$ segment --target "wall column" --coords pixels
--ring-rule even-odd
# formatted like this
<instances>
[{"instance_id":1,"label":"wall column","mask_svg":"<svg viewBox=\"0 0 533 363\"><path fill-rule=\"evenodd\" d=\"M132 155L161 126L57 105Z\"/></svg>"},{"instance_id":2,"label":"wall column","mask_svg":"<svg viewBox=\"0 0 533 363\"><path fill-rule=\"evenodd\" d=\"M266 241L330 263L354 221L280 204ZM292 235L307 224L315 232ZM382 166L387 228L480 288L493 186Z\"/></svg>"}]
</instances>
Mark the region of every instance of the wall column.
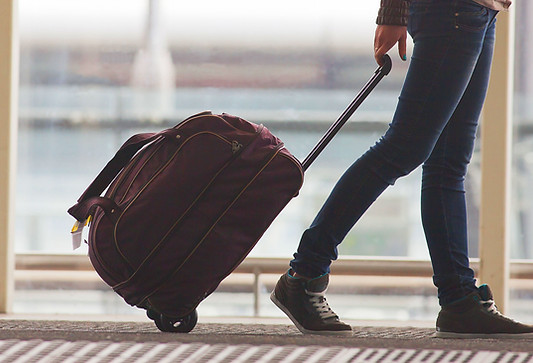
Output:
<instances>
[{"instance_id":1,"label":"wall column","mask_svg":"<svg viewBox=\"0 0 533 363\"><path fill-rule=\"evenodd\" d=\"M18 67L17 0L0 0L0 313L7 313L11 311L11 306L13 287L14 252L13 247L14 221L15 170L16 162L18 91Z\"/></svg>"}]
</instances>

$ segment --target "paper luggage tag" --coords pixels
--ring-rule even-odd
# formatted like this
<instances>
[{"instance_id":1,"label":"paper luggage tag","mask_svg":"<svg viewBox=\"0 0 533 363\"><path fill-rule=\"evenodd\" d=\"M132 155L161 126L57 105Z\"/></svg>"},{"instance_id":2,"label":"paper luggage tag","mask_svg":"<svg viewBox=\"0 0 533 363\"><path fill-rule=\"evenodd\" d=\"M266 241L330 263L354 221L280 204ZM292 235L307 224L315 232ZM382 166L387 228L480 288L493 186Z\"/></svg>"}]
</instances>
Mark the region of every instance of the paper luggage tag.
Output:
<instances>
[{"instance_id":1,"label":"paper luggage tag","mask_svg":"<svg viewBox=\"0 0 533 363\"><path fill-rule=\"evenodd\" d=\"M73 250L74 250L78 249L81 245L83 237L83 231L85 227L85 226L89 225L91 219L90 215L85 221L79 222L81 221L76 221L71 231L72 240L72 244Z\"/></svg>"}]
</instances>

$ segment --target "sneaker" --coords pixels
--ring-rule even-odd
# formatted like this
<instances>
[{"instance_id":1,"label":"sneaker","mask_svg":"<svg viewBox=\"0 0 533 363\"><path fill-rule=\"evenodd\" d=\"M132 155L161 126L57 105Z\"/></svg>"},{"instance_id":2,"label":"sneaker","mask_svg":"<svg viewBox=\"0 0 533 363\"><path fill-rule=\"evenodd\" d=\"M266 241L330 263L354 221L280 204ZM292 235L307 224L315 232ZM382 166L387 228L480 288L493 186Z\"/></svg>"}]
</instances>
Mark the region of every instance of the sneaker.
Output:
<instances>
[{"instance_id":1,"label":"sneaker","mask_svg":"<svg viewBox=\"0 0 533 363\"><path fill-rule=\"evenodd\" d=\"M291 275L292 270L290 270L281 277L271 295L271 299L275 305L279 307L292 321L301 332L305 334L338 335L352 335L351 326L340 321L338 317L329 306L326 300L325 295L329 280L329 275L327 274L314 279L308 280L301 278L296 278Z\"/></svg>"},{"instance_id":2,"label":"sneaker","mask_svg":"<svg viewBox=\"0 0 533 363\"><path fill-rule=\"evenodd\" d=\"M533 337L533 326L520 323L509 318L501 314L494 303L492 293L490 289L487 285L482 285L475 291L471 293L462 299L442 307L437 319L436 328L437 329L436 336L442 338L518 338Z\"/></svg>"}]
</instances>

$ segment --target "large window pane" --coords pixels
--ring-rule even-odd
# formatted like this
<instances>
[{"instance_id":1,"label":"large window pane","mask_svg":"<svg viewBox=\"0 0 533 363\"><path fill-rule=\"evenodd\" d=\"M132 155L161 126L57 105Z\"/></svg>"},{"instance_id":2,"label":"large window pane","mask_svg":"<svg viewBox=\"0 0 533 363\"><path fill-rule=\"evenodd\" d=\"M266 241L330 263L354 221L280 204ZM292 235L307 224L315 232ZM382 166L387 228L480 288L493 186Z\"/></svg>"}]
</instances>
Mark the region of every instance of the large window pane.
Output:
<instances>
[{"instance_id":1,"label":"large window pane","mask_svg":"<svg viewBox=\"0 0 533 363\"><path fill-rule=\"evenodd\" d=\"M357 3L347 0L313 1L294 0L290 1L273 0L263 4L242 0L189 2L168 0L20 0L21 33L20 104L16 252L71 253L69 233L73 220L66 212L124 141L135 132L160 130L176 124L189 115L204 110L233 113L256 123L263 123L277 135L298 158L303 159L329 125L339 115L376 68L372 53L375 18L379 1ZM343 171L380 137L390 122L408 63L400 61L393 48L393 71L376 89L349 123L309 170L301 193L282 213L252 252L252 256L271 256L289 258L296 248L302 232L309 224ZM342 255L402 256L414 258L429 258L419 217L420 173L418 169L387 190L369 210L339 248ZM532 30L526 21L532 13L532 5L517 1L516 113L513 177L514 193L512 258L531 258L533 254L531 223L533 207L529 189L533 176L530 133L533 120L532 97L533 71L530 60L533 50L527 36ZM338 312L347 317L414 318L433 318L437 307L430 281L407 287L396 307L390 308L390 298L382 310L374 291L358 298L360 303L355 312L350 295L341 297ZM48 301L45 312L62 312L82 301L91 301L91 312L125 313L128 307L109 290L95 296L93 292L75 294L79 302L69 300L63 305L54 302L59 295L28 290L18 291L19 310L35 311L34 300ZM471 255L476 258L480 182L479 155L476 150L467 178ZM232 294L229 298L230 315L243 315L242 304L252 311L248 298ZM220 315L220 306L206 304L205 311ZM523 315L528 312L523 306L514 305ZM280 314L274 307L268 306L268 313ZM244 302L236 307L231 305L241 297ZM87 253L83 247L75 253Z\"/></svg>"},{"instance_id":2,"label":"large window pane","mask_svg":"<svg viewBox=\"0 0 533 363\"><path fill-rule=\"evenodd\" d=\"M296 156L303 159L330 123L337 117L376 68L372 55L373 34L377 3L353 5L351 1L337 0L328 2L276 1L262 5L241 0L225 2L201 1L190 3L163 0L103 1L21 0L20 162L18 178L16 251L69 252L69 229L73 221L65 212L127 137L139 131L155 131L175 124L189 115L206 109L236 114L257 123L263 123L282 139ZM352 122L338 137L310 170L302 193L275 222L253 253L262 256L289 256L296 247L301 232L308 224L343 170L377 140L391 118L406 67L396 56L393 71L355 115ZM418 210L419 174L415 172L385 193L341 246L342 254L387 255L426 257Z\"/></svg>"},{"instance_id":3,"label":"large window pane","mask_svg":"<svg viewBox=\"0 0 533 363\"><path fill-rule=\"evenodd\" d=\"M141 131L156 131L176 124L189 115L204 110L232 113L270 128L298 158L303 159L329 125L336 118L376 68L372 55L374 22L379 0L355 4L350 0L292 1L273 0L263 4L243 0L186 2L169 0L19 0L21 36L19 155L16 209L16 252L71 253L69 232L73 219L65 213L128 136ZM285 209L251 254L289 258L296 248L301 232L307 227L343 171L381 136L391 118L408 63L399 61L393 49L393 72L384 80L310 170L300 195ZM428 258L419 216L420 169L388 189L369 210L340 247L341 255L405 256L415 258ZM531 127L533 120L533 69L530 61L533 49L527 37L531 32L532 5L525 1L517 2L516 92L515 119L512 258L533 258L531 182L533 178ZM409 286L392 309L388 298L380 299L364 288L354 311L351 296L336 297L337 311L347 318L433 319L437 305L429 280ZM35 291L30 288L17 289L15 309L20 312L75 312L72 308L89 313L128 313L132 312L110 289L72 293ZM480 162L476 150L467 179L471 256L477 256ZM249 298L233 294L216 298L217 304L204 304L204 314L249 315L252 309ZM527 302L512 305L514 318L527 317ZM265 314L281 314L266 302ZM87 253L84 247L75 253Z\"/></svg>"},{"instance_id":4,"label":"large window pane","mask_svg":"<svg viewBox=\"0 0 533 363\"><path fill-rule=\"evenodd\" d=\"M515 76L515 105L514 112L515 120L513 138L513 190L513 220L511 258L520 258L533 259L533 195L531 191L531 186L533 182L533 65L531 60L533 56L533 45L529 37L533 29L530 19L533 14L533 3L525 1L518 1L516 5L517 27L516 31L515 62L516 69Z\"/></svg>"}]
</instances>

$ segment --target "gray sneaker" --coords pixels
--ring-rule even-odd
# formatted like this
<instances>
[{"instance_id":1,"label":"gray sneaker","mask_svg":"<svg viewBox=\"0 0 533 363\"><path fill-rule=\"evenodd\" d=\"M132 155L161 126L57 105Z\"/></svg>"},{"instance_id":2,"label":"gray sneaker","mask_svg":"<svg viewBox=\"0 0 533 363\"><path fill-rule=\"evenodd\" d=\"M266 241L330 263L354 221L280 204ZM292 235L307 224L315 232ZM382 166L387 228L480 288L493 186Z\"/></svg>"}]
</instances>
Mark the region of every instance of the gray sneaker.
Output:
<instances>
[{"instance_id":1,"label":"gray sneaker","mask_svg":"<svg viewBox=\"0 0 533 363\"><path fill-rule=\"evenodd\" d=\"M351 335L352 331L350 325L343 323L331 309L326 301L325 294L329 280L329 275L324 275L315 279L307 280L291 276L292 269L281 276L270 298L292 321L301 332L305 334L338 335Z\"/></svg>"},{"instance_id":2,"label":"gray sneaker","mask_svg":"<svg viewBox=\"0 0 533 363\"><path fill-rule=\"evenodd\" d=\"M475 291L471 293L464 298L451 304L442 307L437 319L436 328L437 329L436 336L442 338L533 338L533 326L520 323L509 318L501 314L497 309L494 303L492 293L490 289L487 285L482 285Z\"/></svg>"}]
</instances>

